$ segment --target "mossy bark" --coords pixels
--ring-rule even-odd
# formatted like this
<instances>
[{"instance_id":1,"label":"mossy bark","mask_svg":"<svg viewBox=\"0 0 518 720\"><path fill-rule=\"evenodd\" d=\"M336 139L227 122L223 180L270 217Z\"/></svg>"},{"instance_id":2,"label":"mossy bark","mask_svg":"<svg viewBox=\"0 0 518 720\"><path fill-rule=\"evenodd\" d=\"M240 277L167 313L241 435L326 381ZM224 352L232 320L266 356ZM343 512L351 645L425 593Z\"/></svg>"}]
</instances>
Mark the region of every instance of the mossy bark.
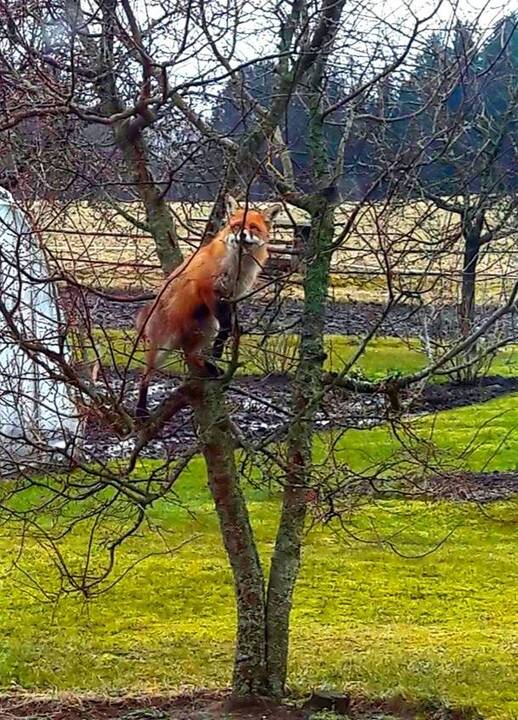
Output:
<instances>
[{"instance_id":1,"label":"mossy bark","mask_svg":"<svg viewBox=\"0 0 518 720\"><path fill-rule=\"evenodd\" d=\"M136 189L145 209L147 225L154 239L157 255L164 273L168 274L182 262L182 255L179 245L175 220L149 168L147 157L148 153L145 139L140 131L134 139L126 130L126 123L122 123L115 133L115 138L124 158L126 166L135 184Z\"/></svg>"},{"instance_id":2,"label":"mossy bark","mask_svg":"<svg viewBox=\"0 0 518 720\"><path fill-rule=\"evenodd\" d=\"M294 418L288 434L287 447L287 467L281 517L271 564L267 596L267 674L271 693L280 696L284 693L287 674L290 617L293 593L300 569L302 546L308 496L311 492L312 478L312 451L315 417L319 402L325 356L324 349L324 318L327 298L334 229L334 209L325 198L325 191L314 194L308 208L311 218L311 229L304 248L304 304L297 370L292 390L292 407ZM331 163L326 142L321 111L321 87L325 56L316 61L310 83L312 90L309 96L310 116L310 147L315 187L326 187L330 181L329 170Z\"/></svg>"},{"instance_id":3,"label":"mossy bark","mask_svg":"<svg viewBox=\"0 0 518 720\"><path fill-rule=\"evenodd\" d=\"M270 571L267 598L267 673L270 692L278 696L283 695L286 680L289 640L289 627L293 593L300 568L302 546L308 496L311 486L313 428L318 403L317 398L320 392L324 357L324 316L327 293L330 262L330 248L333 236L334 218L332 209L323 207L313 218L306 258L306 272L304 282L304 295L305 299L298 366L293 388L292 407L295 417L288 436L288 470L283 494L282 511Z\"/></svg>"},{"instance_id":4,"label":"mossy bark","mask_svg":"<svg viewBox=\"0 0 518 720\"><path fill-rule=\"evenodd\" d=\"M199 401L196 405L195 416L202 443L202 451L206 462L209 488L213 498L220 525L221 534L233 574L237 608L237 636L232 687L237 696L253 696L262 695L266 693L265 674L266 667L265 648L265 603L264 578L250 522L247 506L240 483L234 457L235 447L231 441L232 435L222 387L219 383L207 381L200 384L201 389Z\"/></svg>"}]
</instances>

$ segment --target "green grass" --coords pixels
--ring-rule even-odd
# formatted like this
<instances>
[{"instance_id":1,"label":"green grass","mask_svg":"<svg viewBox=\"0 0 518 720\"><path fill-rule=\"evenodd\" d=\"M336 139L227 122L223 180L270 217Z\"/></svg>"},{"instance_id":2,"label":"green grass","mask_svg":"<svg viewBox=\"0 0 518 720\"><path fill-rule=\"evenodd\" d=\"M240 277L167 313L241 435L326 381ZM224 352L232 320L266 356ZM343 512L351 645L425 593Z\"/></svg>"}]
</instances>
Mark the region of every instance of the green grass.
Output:
<instances>
[{"instance_id":1,"label":"green grass","mask_svg":"<svg viewBox=\"0 0 518 720\"><path fill-rule=\"evenodd\" d=\"M359 514L348 523L351 531L362 532L374 522L381 536L398 534L408 525L398 544L405 553L422 554L456 525L457 532L447 545L425 559L405 560L378 545L368 546L349 542L322 528L311 533L306 543L303 569L294 602L290 684L295 691L306 691L314 685L345 687L373 695L402 693L410 698L439 698L452 704L474 704L489 718L512 718L516 676L515 670L517 603L513 577L518 542L514 526L485 519L477 510L441 505L387 503ZM151 559L105 596L85 608L78 601L64 600L56 609L29 600L12 579L4 579L0 603L0 626L3 638L0 671L1 684L17 683L25 687L107 691L116 689L149 690L224 685L229 682L235 621L230 576L208 500L200 497L197 520L188 520L181 512L169 512L163 523L170 529L169 543L200 533L203 537L174 555ZM278 505L266 499L252 504L253 519L264 558L269 554ZM139 554L158 544L156 537L147 533L126 552ZM31 561L48 584L51 568L34 549ZM184 484L201 482L200 467L184 479Z\"/></svg>"},{"instance_id":2,"label":"green grass","mask_svg":"<svg viewBox=\"0 0 518 720\"><path fill-rule=\"evenodd\" d=\"M516 376L518 373L518 346L513 344L501 350L491 364L490 373L495 375L510 376Z\"/></svg>"},{"instance_id":3,"label":"green grass","mask_svg":"<svg viewBox=\"0 0 518 720\"><path fill-rule=\"evenodd\" d=\"M308 534L300 582L295 593L290 664L290 687L303 692L318 684L375 695L401 693L411 699L437 698L454 705L473 704L490 720L511 720L518 717L517 701L518 605L516 575L518 500L493 505L484 513L473 505L391 501L368 504L348 513L346 534L336 525L318 526ZM227 685L230 679L235 621L231 579L205 483L202 460L195 459L176 487L180 497L196 514L192 516L179 506L162 503L152 513L153 522L162 528L170 548L193 537L180 551L149 558L106 595L87 605L75 598L66 598L56 606L42 604L25 592L19 572L8 573L13 552L21 540L6 525L0 538L0 631L3 639L0 655L0 685L18 684L28 688L67 690L148 690ZM516 469L517 460L518 396L514 396L416 421L413 429L426 438L434 425L434 442L445 451L459 452L480 431L466 464L472 468ZM390 454L395 442L386 429L347 432L337 448L337 457L357 470ZM252 520L264 560L272 550L279 499L258 488L249 491ZM55 587L58 581L49 558L35 545L27 541L22 563L47 587ZM118 570L149 551L164 549L159 536L147 529L125 546ZM75 533L62 544L70 560L79 562L87 545L86 534ZM455 535L436 551L418 559L453 531ZM409 560L389 550L385 540L390 539ZM316 447L316 459L322 459L323 437ZM502 439L504 446L492 457Z\"/></svg>"},{"instance_id":4,"label":"green grass","mask_svg":"<svg viewBox=\"0 0 518 720\"><path fill-rule=\"evenodd\" d=\"M511 394L488 402L442 412L436 415L414 418L410 425L413 438L399 431L399 436L404 438L409 452L401 452L401 443L387 427L381 426L366 430L348 430L335 447L335 461L348 464L356 472L362 472L389 461L397 451L401 454L400 472L407 468L419 471L424 463L438 462L440 467L461 468L486 472L495 471L518 470L518 394ZM317 461L327 456L328 437L322 436L316 440L315 457ZM413 455L418 456L418 462L411 459Z\"/></svg>"},{"instance_id":5,"label":"green grass","mask_svg":"<svg viewBox=\"0 0 518 720\"><path fill-rule=\"evenodd\" d=\"M355 371L370 379L379 379L393 373L413 373L426 366L426 358L418 339L403 340L393 337L379 337L372 340L358 362L354 366ZM271 373L290 373L295 367L299 337L292 334L268 337L265 342L253 336L245 336L241 338L238 375L261 375ZM95 347L95 353L91 345L87 350L88 359L92 359L98 354L105 366L117 366L121 368L142 369L144 361L144 352L141 345L135 346L135 332L131 330L102 330L96 327L92 334ZM327 335L325 339L325 347L328 357L325 364L327 370L340 371L358 349L359 339L353 336ZM509 376L518 375L518 346L512 345L501 350L491 364L487 374ZM183 363L179 354L172 352L164 369L174 374L183 372Z\"/></svg>"},{"instance_id":6,"label":"green grass","mask_svg":"<svg viewBox=\"0 0 518 720\"><path fill-rule=\"evenodd\" d=\"M295 366L299 339L294 334L268 337L265 342L253 336L245 336L241 339L239 360L241 364L238 372L242 375L259 375L275 372L292 372ZM395 337L374 338L355 367L369 377L375 378L383 376L388 372L395 371L413 372L424 365L426 359L416 340L405 342ZM92 334L95 348L104 365L133 368L142 368L144 360L144 352L141 345L135 346L135 332L131 330L105 330L95 329ZM354 337L330 335L326 337L326 351L328 355L325 369L338 371L354 354L358 346L358 339ZM165 368L172 373L183 372L183 363L178 353L171 353ZM96 356L91 344L86 353L91 360Z\"/></svg>"}]
</instances>

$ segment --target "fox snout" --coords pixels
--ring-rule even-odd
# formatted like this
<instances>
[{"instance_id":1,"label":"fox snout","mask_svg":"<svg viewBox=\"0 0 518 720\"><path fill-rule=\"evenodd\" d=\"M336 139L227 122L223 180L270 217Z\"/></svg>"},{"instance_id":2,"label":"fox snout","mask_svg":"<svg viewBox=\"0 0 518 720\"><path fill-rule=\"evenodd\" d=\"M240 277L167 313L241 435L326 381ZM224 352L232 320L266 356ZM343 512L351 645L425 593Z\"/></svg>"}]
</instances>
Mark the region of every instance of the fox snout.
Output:
<instances>
[{"instance_id":1,"label":"fox snout","mask_svg":"<svg viewBox=\"0 0 518 720\"><path fill-rule=\"evenodd\" d=\"M232 231L229 235L229 241L238 244L260 246L264 245L264 241L259 237L250 232L248 229L244 228L244 229Z\"/></svg>"}]
</instances>

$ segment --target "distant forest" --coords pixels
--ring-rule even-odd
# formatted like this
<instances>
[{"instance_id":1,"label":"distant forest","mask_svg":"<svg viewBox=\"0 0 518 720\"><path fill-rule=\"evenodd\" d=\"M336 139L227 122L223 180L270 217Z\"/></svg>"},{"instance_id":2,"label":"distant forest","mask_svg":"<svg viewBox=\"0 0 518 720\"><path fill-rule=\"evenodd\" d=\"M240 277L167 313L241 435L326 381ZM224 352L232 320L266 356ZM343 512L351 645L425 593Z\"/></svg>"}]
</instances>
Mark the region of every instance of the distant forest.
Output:
<instances>
[{"instance_id":1,"label":"distant forest","mask_svg":"<svg viewBox=\"0 0 518 720\"><path fill-rule=\"evenodd\" d=\"M430 35L399 75L392 74L372 91L363 92L332 115L327 127L327 141L335 158L341 141L347 127L343 173L336 181L342 200L355 200L368 194L373 199L401 193L406 197L455 195L469 192L514 193L518 187L518 14L503 19L481 43L479 32L461 23L446 38L441 33ZM35 173L44 166L47 174L40 194L66 197L99 198L107 194L131 200L130 179L124 177L124 166L107 127L83 124L76 118L63 118L48 125L33 119L11 135L11 153L17 164ZM193 201L213 199L225 172L225 159L217 146L185 126L185 121L172 113L152 139L153 173L163 184L164 194L170 199ZM308 119L312 110L300 90L293 98L281 129L292 160L299 190L309 189ZM204 99L219 132L237 140L253 126L254 112L240 97L235 83L229 80L215 97ZM243 70L247 91L264 106L272 102L272 65L262 61ZM349 77L328 74L323 89L323 107L341 103L354 90ZM254 200L275 193L265 172L251 190ZM424 149L418 166L410 162L405 170L405 156L417 146Z\"/></svg>"},{"instance_id":2,"label":"distant forest","mask_svg":"<svg viewBox=\"0 0 518 720\"><path fill-rule=\"evenodd\" d=\"M352 124L345 148L344 173L338 181L343 200L360 198L382 177L373 194L383 197L392 183L401 181L400 177L394 178L390 168L403 167L405 154L418 144L427 149L426 158L419 169L412 167L412 183L417 193L424 191L440 195L461 194L466 190L476 193L484 182L493 182L496 191L516 191L518 186L518 16L510 16L497 25L485 43L476 47L472 29L458 24L454 37L443 38L440 34L430 36L427 45L417 54L412 71L396 81L392 75L376 92L361 96L351 103ZM308 146L309 109L302 96L293 99L283 131L290 149L299 186L304 189L309 159ZM217 100L214 113L219 131L235 137L246 132L251 123L229 83ZM269 103L272 84L271 66L265 64L250 67L246 72L248 88L262 104ZM345 111L341 118L334 115L327 134L332 156L336 156L347 117ZM339 103L345 96L339 77L328 77L326 92L329 104Z\"/></svg>"}]
</instances>

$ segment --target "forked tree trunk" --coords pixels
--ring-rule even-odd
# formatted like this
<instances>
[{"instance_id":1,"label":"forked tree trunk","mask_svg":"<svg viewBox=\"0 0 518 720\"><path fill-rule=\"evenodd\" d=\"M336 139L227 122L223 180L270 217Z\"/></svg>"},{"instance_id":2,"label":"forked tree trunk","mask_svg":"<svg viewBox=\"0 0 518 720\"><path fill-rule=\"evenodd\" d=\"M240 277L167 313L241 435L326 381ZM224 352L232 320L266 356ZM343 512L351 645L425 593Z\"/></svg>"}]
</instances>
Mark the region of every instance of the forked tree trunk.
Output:
<instances>
[{"instance_id":1,"label":"forked tree trunk","mask_svg":"<svg viewBox=\"0 0 518 720\"><path fill-rule=\"evenodd\" d=\"M293 593L299 573L308 494L311 477L313 432L324 359L324 319L334 226L334 212L324 204L314 215L306 249L308 262L304 282L305 299L298 367L294 384L292 406L296 418L288 435L288 458L289 470L284 491L281 515L271 565L266 603L264 595L264 578L242 490L239 483L233 448L229 442L231 432L222 388L214 381L205 383L195 412L207 468L209 486L214 500L225 547L233 573L238 615L237 638L232 691L238 696L269 695L280 696L284 693L287 673L290 617Z\"/></svg>"},{"instance_id":2,"label":"forked tree trunk","mask_svg":"<svg viewBox=\"0 0 518 720\"><path fill-rule=\"evenodd\" d=\"M237 634L233 678L233 690L236 695L243 696L264 695L267 690L265 682L266 659L265 654L265 608L264 577L253 535L245 499L239 481L234 454L235 449L231 441L232 435L221 385L211 380L201 384L200 400L195 410L196 421L200 431L203 453L207 466L208 484L214 501L224 545L232 569L237 607Z\"/></svg>"},{"instance_id":3,"label":"forked tree trunk","mask_svg":"<svg viewBox=\"0 0 518 720\"><path fill-rule=\"evenodd\" d=\"M324 358L324 319L334 226L334 211L324 204L315 211L306 248L307 266L304 282L305 299L298 367L294 384L292 406L296 417L288 435L288 460L289 470L284 491L281 515L271 565L266 603L264 595L264 577L235 463L234 449L229 442L231 432L222 388L214 381L205 383L196 411L196 420L201 433L202 447L207 466L208 482L215 504L225 547L233 573L238 613L237 639L233 683L234 694L242 696L267 695L280 696L284 693L287 673L290 617L293 593L299 573L308 494L311 476L314 420L318 404Z\"/></svg>"},{"instance_id":4,"label":"forked tree trunk","mask_svg":"<svg viewBox=\"0 0 518 720\"><path fill-rule=\"evenodd\" d=\"M280 697L284 692L287 674L290 617L293 593L300 569L301 552L306 514L308 492L311 481L313 430L321 383L324 356L324 320L334 223L333 211L324 207L322 214L318 213L313 217L307 252L307 269L304 281L304 295L305 299L298 366L294 384L292 406L296 418L290 429L288 440L288 471L283 497L282 510L270 572L267 597L267 675L270 692Z\"/></svg>"}]
</instances>

